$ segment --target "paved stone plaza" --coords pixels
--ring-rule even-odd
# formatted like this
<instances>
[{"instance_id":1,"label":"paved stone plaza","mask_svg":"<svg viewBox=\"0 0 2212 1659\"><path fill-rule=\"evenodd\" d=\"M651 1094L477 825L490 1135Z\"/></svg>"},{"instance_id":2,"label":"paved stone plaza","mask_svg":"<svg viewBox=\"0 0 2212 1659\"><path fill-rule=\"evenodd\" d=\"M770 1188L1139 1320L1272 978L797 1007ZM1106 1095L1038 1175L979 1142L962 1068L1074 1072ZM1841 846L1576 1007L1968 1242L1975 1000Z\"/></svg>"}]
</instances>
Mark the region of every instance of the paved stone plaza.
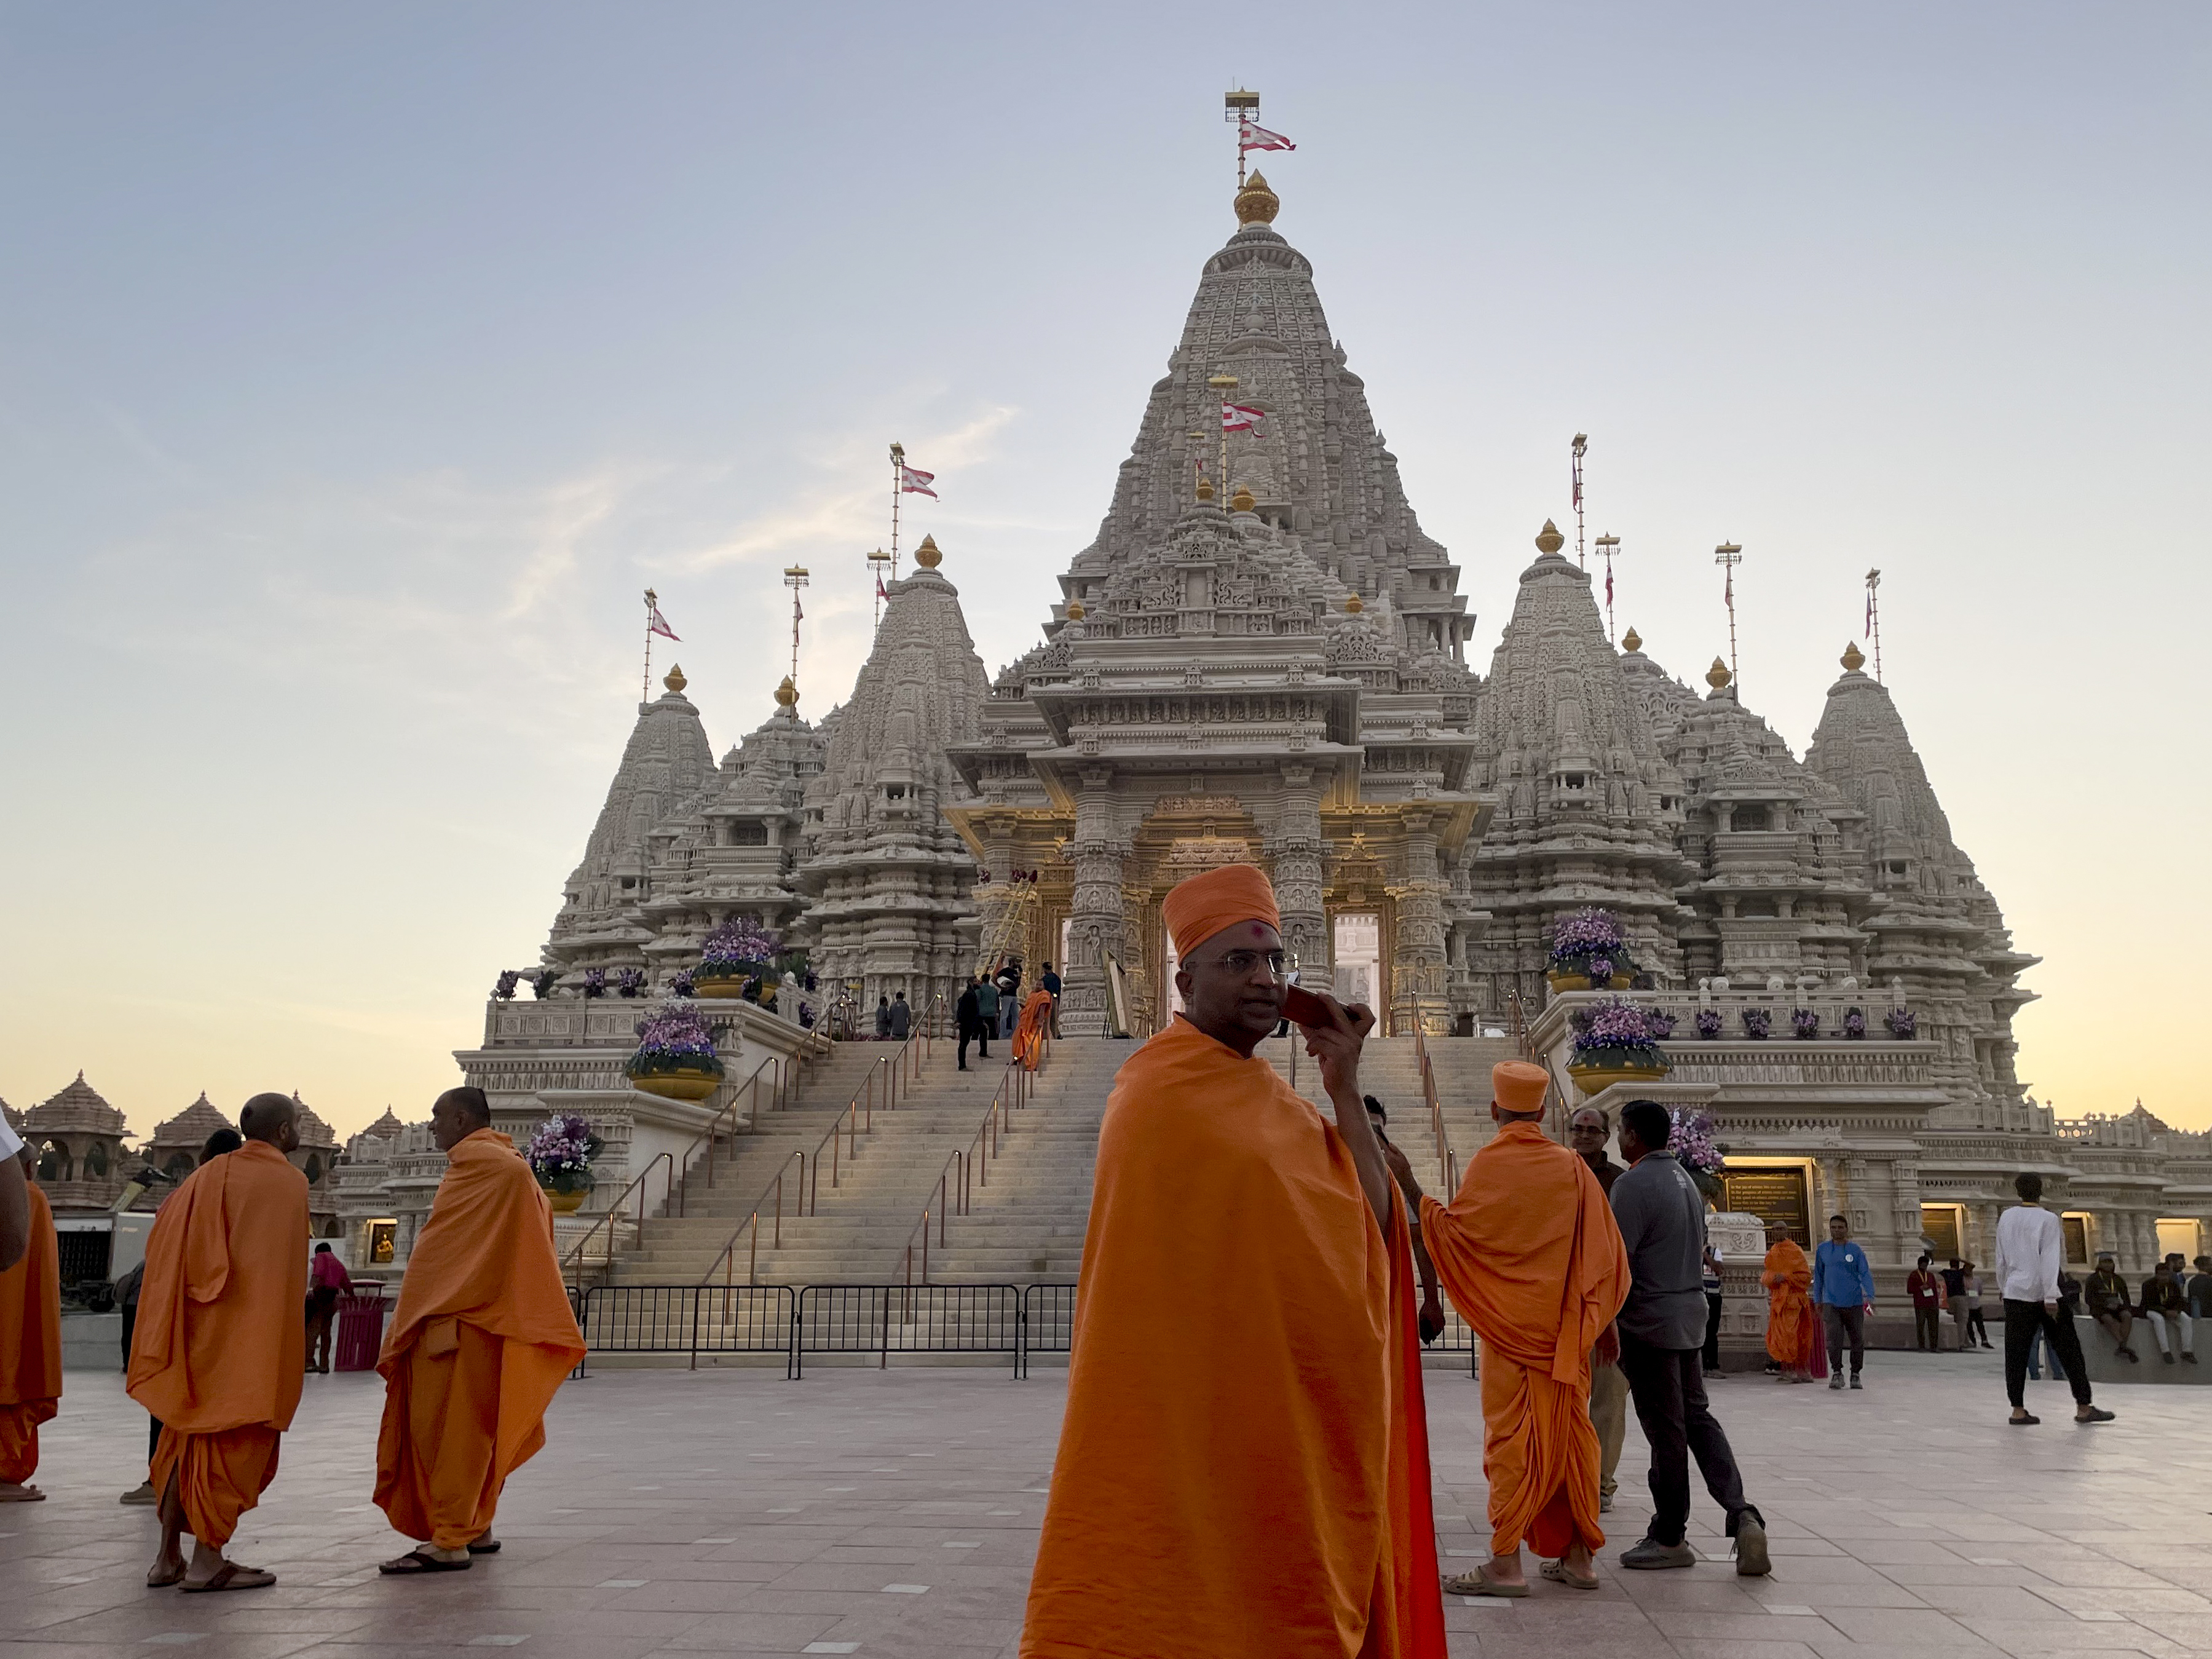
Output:
<instances>
[{"instance_id":1,"label":"paved stone plaza","mask_svg":"<svg viewBox=\"0 0 2212 1659\"><path fill-rule=\"evenodd\" d=\"M428 1583L380 1580L374 1563L404 1548L368 1503L381 1388L374 1376L313 1376L276 1484L234 1542L238 1558L279 1573L276 1588L210 1597L143 1589L155 1518L114 1499L142 1475L144 1419L112 1377L74 1373L40 1474L52 1501L0 1510L0 1659L80 1659L178 1645L232 1659L312 1654L351 1659L517 1646L543 1658L695 1651L992 1656L1013 1651L1065 1389L1064 1371L1016 1383L1000 1370L823 1370L799 1382L762 1370L606 1372L564 1388L549 1419L550 1445L509 1486L501 1517L504 1553ZM1701 1495L1692 1539L1717 1559L1691 1571L1621 1574L1610 1563L1647 1514L1633 1425L1602 1589L1589 1595L1541 1583L1523 1602L1446 1603L1455 1656L1551 1656L1601 1650L1724 1659L1900 1659L1909 1656L2212 1653L2212 1421L2199 1390L2140 1386L2104 1391L2121 1420L2093 1431L2071 1425L2063 1384L2030 1384L2040 1429L2008 1429L1995 1357L1881 1355L1860 1395L1733 1376L1715 1395L1775 1539L1772 1580L1738 1581ZM1456 1571L1482 1550L1479 1398L1464 1374L1428 1374L1446 1565Z\"/></svg>"}]
</instances>

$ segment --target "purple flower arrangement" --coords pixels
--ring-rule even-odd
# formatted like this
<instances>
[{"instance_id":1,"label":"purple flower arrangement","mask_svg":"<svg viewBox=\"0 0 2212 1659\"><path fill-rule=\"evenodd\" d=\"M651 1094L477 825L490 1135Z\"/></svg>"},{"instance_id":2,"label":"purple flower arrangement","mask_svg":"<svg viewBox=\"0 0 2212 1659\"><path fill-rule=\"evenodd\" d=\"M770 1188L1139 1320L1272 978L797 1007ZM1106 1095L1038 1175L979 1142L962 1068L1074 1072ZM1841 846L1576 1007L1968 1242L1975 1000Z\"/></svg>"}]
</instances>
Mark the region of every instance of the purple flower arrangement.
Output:
<instances>
[{"instance_id":1,"label":"purple flower arrangement","mask_svg":"<svg viewBox=\"0 0 2212 1659\"><path fill-rule=\"evenodd\" d=\"M603 997L607 990L607 975L603 968L592 967L586 969L583 977L583 994L587 1000Z\"/></svg>"},{"instance_id":2,"label":"purple flower arrangement","mask_svg":"<svg viewBox=\"0 0 2212 1659\"><path fill-rule=\"evenodd\" d=\"M1564 975L1579 975L1588 978L1593 987L1603 989L1615 975L1632 975L1635 973L1614 917L1604 909L1590 906L1560 918L1554 924L1549 957L1550 970Z\"/></svg>"},{"instance_id":3,"label":"purple flower arrangement","mask_svg":"<svg viewBox=\"0 0 2212 1659\"><path fill-rule=\"evenodd\" d=\"M1695 1017L1695 1026L1701 1040L1716 1040L1720 1036L1723 1023L1722 1014L1716 1009L1706 1007L1699 1009Z\"/></svg>"},{"instance_id":4,"label":"purple flower arrangement","mask_svg":"<svg viewBox=\"0 0 2212 1659\"><path fill-rule=\"evenodd\" d=\"M1715 1140L1711 1116L1702 1112L1686 1113L1678 1107L1673 1110L1668 1146L1707 1200L1717 1204L1723 1200L1726 1189L1720 1178L1725 1165L1726 1146Z\"/></svg>"},{"instance_id":5,"label":"purple flower arrangement","mask_svg":"<svg viewBox=\"0 0 2212 1659\"><path fill-rule=\"evenodd\" d=\"M1574 1026L1572 1065L1604 1069L1624 1067L1656 1067L1663 1073L1669 1064L1659 1046L1649 1012L1617 999L1580 1012Z\"/></svg>"},{"instance_id":6,"label":"purple flower arrangement","mask_svg":"<svg viewBox=\"0 0 2212 1659\"><path fill-rule=\"evenodd\" d=\"M1759 1041L1766 1040L1770 1035L1771 1024L1771 1012L1763 1008L1752 1007L1744 1009L1741 1013L1741 1021L1747 1036L1750 1040Z\"/></svg>"},{"instance_id":7,"label":"purple flower arrangement","mask_svg":"<svg viewBox=\"0 0 2212 1659\"><path fill-rule=\"evenodd\" d=\"M541 1187L550 1192L564 1193L589 1189L593 1183L589 1167L604 1146L583 1116L558 1113L540 1124L532 1133L525 1155Z\"/></svg>"},{"instance_id":8,"label":"purple flower arrangement","mask_svg":"<svg viewBox=\"0 0 2212 1659\"><path fill-rule=\"evenodd\" d=\"M695 1003L675 1001L665 1004L635 1025L639 1044L624 1068L630 1077L675 1073L723 1074L724 1068L704 1013Z\"/></svg>"},{"instance_id":9,"label":"purple flower arrangement","mask_svg":"<svg viewBox=\"0 0 2212 1659\"><path fill-rule=\"evenodd\" d=\"M549 1000L560 976L556 970L546 969L529 977L535 998L539 1000Z\"/></svg>"},{"instance_id":10,"label":"purple flower arrangement","mask_svg":"<svg viewBox=\"0 0 2212 1659\"><path fill-rule=\"evenodd\" d=\"M1663 1041L1673 1036L1678 1023L1676 1016L1655 1009L1647 1012L1646 1018L1652 1037Z\"/></svg>"},{"instance_id":11,"label":"purple flower arrangement","mask_svg":"<svg viewBox=\"0 0 2212 1659\"><path fill-rule=\"evenodd\" d=\"M1893 1037L1900 1041L1911 1041L1915 1039L1917 1032L1917 1017L1911 1009L1900 1007L1893 1009L1886 1016L1885 1024Z\"/></svg>"},{"instance_id":12,"label":"purple flower arrangement","mask_svg":"<svg viewBox=\"0 0 2212 1659\"><path fill-rule=\"evenodd\" d=\"M781 949L779 936L763 928L756 917L740 913L728 917L708 936L702 945L701 961L694 973L699 977L720 979L746 977L757 975Z\"/></svg>"},{"instance_id":13,"label":"purple flower arrangement","mask_svg":"<svg viewBox=\"0 0 2212 1659\"><path fill-rule=\"evenodd\" d=\"M1794 1036L1800 1040L1816 1040L1820 1034L1820 1018L1817 1012L1810 1008L1798 1007L1792 1012L1791 1023Z\"/></svg>"},{"instance_id":14,"label":"purple flower arrangement","mask_svg":"<svg viewBox=\"0 0 2212 1659\"><path fill-rule=\"evenodd\" d=\"M688 969L678 970L672 978L671 987L672 994L678 998L691 998L695 994L693 970Z\"/></svg>"},{"instance_id":15,"label":"purple flower arrangement","mask_svg":"<svg viewBox=\"0 0 2212 1659\"><path fill-rule=\"evenodd\" d=\"M646 981L646 975L642 969L633 966L622 969L617 976L617 985L619 995L626 999L635 999L642 993Z\"/></svg>"},{"instance_id":16,"label":"purple flower arrangement","mask_svg":"<svg viewBox=\"0 0 2212 1659\"><path fill-rule=\"evenodd\" d=\"M1867 1034L1867 1023L1865 1014L1860 1007L1853 1006L1847 1011L1843 1022L1843 1030L1845 1039L1854 1041L1863 1040Z\"/></svg>"},{"instance_id":17,"label":"purple flower arrangement","mask_svg":"<svg viewBox=\"0 0 2212 1659\"><path fill-rule=\"evenodd\" d=\"M512 1000L515 995L521 979L520 974L515 970L506 970L500 973L495 981L493 995L501 1001Z\"/></svg>"}]
</instances>

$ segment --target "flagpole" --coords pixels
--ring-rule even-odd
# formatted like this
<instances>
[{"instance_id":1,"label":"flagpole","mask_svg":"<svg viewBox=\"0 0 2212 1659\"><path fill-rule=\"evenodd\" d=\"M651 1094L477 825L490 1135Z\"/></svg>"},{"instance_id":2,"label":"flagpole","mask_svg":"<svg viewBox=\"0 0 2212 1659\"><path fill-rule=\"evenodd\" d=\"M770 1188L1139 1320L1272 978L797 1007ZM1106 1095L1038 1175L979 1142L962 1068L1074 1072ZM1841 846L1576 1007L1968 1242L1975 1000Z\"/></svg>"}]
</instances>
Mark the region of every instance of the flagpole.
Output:
<instances>
[{"instance_id":1,"label":"flagpole","mask_svg":"<svg viewBox=\"0 0 2212 1659\"><path fill-rule=\"evenodd\" d=\"M1881 572L1878 568L1869 570L1866 579L1867 603L1867 629L1873 650L1875 678L1879 684L1882 680L1882 661L1881 643L1878 594Z\"/></svg>"},{"instance_id":2,"label":"flagpole","mask_svg":"<svg viewBox=\"0 0 2212 1659\"><path fill-rule=\"evenodd\" d=\"M1219 445L1219 472L1216 481L1217 491L1224 507L1229 497L1229 483L1226 457L1228 433L1226 407L1230 400L1230 394L1237 390L1239 384L1237 377L1224 373L1210 376L1207 384L1216 393L1215 417L1220 427Z\"/></svg>"},{"instance_id":3,"label":"flagpole","mask_svg":"<svg viewBox=\"0 0 2212 1659\"><path fill-rule=\"evenodd\" d=\"M1737 659L1737 636L1732 586L1733 568L1743 561L1740 544L1723 543L1716 548L1716 562L1724 568L1724 599L1729 617L1730 679L1732 684L1741 681ZM1737 694L1740 699L1740 684Z\"/></svg>"},{"instance_id":4,"label":"flagpole","mask_svg":"<svg viewBox=\"0 0 2212 1659\"><path fill-rule=\"evenodd\" d=\"M880 548L866 556L872 585L872 626L879 628L884 592L882 571L890 561L890 556Z\"/></svg>"},{"instance_id":5,"label":"flagpole","mask_svg":"<svg viewBox=\"0 0 2212 1659\"><path fill-rule=\"evenodd\" d=\"M650 702L650 666L652 647L652 619L657 607L657 592L649 586L644 592L643 599L647 611L645 628L643 673L641 682L641 702Z\"/></svg>"},{"instance_id":6,"label":"flagpole","mask_svg":"<svg viewBox=\"0 0 2212 1659\"><path fill-rule=\"evenodd\" d=\"M1246 185L1246 153L1243 141L1243 126L1244 122L1255 117L1260 105L1260 94L1239 88L1224 95L1224 120L1238 130L1237 160L1237 187L1240 194Z\"/></svg>"},{"instance_id":7,"label":"flagpole","mask_svg":"<svg viewBox=\"0 0 2212 1659\"><path fill-rule=\"evenodd\" d=\"M800 624L803 616L799 590L809 584L809 573L806 568L796 565L785 568L783 574L784 584L793 592L791 684L796 688L799 658Z\"/></svg>"},{"instance_id":8,"label":"flagpole","mask_svg":"<svg viewBox=\"0 0 2212 1659\"><path fill-rule=\"evenodd\" d=\"M895 441L889 446L892 471L890 567L892 580L897 580L900 502L902 480L902 474L904 453L902 444Z\"/></svg>"},{"instance_id":9,"label":"flagpole","mask_svg":"<svg viewBox=\"0 0 2212 1659\"><path fill-rule=\"evenodd\" d=\"M1605 560L1606 579L1606 605L1608 641L1614 642L1613 577L1613 557L1619 546L1620 538L1610 534L1604 534L1595 538L1595 545L1601 550Z\"/></svg>"},{"instance_id":10,"label":"flagpole","mask_svg":"<svg viewBox=\"0 0 2212 1659\"><path fill-rule=\"evenodd\" d=\"M1572 441L1571 469L1573 501L1577 520L1577 568L1586 568L1584 550L1584 514L1582 467L1588 441L1585 434L1577 433Z\"/></svg>"}]
</instances>

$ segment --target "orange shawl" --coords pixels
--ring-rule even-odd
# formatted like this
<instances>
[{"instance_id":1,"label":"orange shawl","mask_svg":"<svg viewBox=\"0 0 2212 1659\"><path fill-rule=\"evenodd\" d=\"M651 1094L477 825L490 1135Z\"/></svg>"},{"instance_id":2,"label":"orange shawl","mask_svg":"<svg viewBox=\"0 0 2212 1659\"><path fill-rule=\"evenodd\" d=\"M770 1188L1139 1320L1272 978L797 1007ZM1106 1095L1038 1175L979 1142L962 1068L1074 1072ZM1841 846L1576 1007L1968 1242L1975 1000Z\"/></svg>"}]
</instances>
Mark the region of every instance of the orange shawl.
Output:
<instances>
[{"instance_id":1,"label":"orange shawl","mask_svg":"<svg viewBox=\"0 0 2212 1659\"><path fill-rule=\"evenodd\" d=\"M1053 1000L1049 993L1040 989L1031 993L1022 1009L1012 1039L1012 1053L1028 1070L1034 1071L1040 1062L1045 1035L1049 1021Z\"/></svg>"},{"instance_id":2,"label":"orange shawl","mask_svg":"<svg viewBox=\"0 0 2212 1659\"><path fill-rule=\"evenodd\" d=\"M1809 1295L1813 1275L1805 1253L1794 1239L1786 1237L1770 1249L1763 1262L1762 1284L1770 1291L1770 1311L1765 1345L1770 1356L1785 1365L1801 1369L1810 1368L1815 1329Z\"/></svg>"},{"instance_id":3,"label":"orange shawl","mask_svg":"<svg viewBox=\"0 0 2212 1659\"><path fill-rule=\"evenodd\" d=\"M1427 1196L1422 1205L1423 1237L1450 1301L1481 1338L1486 1472L1490 1486L1493 1553L1510 1553L1525 1540L1547 1556L1558 1556L1577 1537L1594 1549L1605 1541L1597 1518L1599 1448L1588 1414L1590 1349L1626 1299L1630 1282L1626 1248L1602 1190L1583 1159L1546 1138L1539 1124L1509 1121L1471 1161L1460 1191L1449 1207Z\"/></svg>"},{"instance_id":4,"label":"orange shawl","mask_svg":"<svg viewBox=\"0 0 2212 1659\"><path fill-rule=\"evenodd\" d=\"M305 1360L305 1307L309 1230L307 1182L281 1152L265 1141L252 1140L198 1168L161 1206L150 1232L126 1390L155 1417L180 1434L206 1434L243 1426L288 1427L301 1397Z\"/></svg>"},{"instance_id":5,"label":"orange shawl","mask_svg":"<svg viewBox=\"0 0 2212 1659\"><path fill-rule=\"evenodd\" d=\"M453 1486L472 1499L488 1486L491 1500L507 1477L544 1445L544 1414L562 1382L586 1354L556 1255L550 1205L523 1158L505 1134L486 1127L465 1137L448 1152L449 1164L408 1261L395 1313L385 1337L377 1370L387 1382L387 1403L379 1443L375 1500L409 1536L428 1537L433 1529L422 1522ZM411 1452L404 1376L417 1345L432 1356L453 1352L465 1324L501 1344L495 1394L467 1401L467 1414L480 1422L482 1434L455 1438L447 1461L488 1459L488 1468L427 1468Z\"/></svg>"},{"instance_id":6,"label":"orange shawl","mask_svg":"<svg viewBox=\"0 0 2212 1659\"><path fill-rule=\"evenodd\" d=\"M0 1407L46 1406L34 1420L49 1419L63 1391L57 1236L48 1200L36 1183L27 1183L30 1210L28 1244L23 1259L0 1276Z\"/></svg>"},{"instance_id":7,"label":"orange shawl","mask_svg":"<svg viewBox=\"0 0 2212 1659\"><path fill-rule=\"evenodd\" d=\"M1207 1659L1443 1659L1443 1647L1408 1233L1395 1206L1388 1237L1376 1226L1349 1152L1334 1130L1262 1060L1245 1060L1180 1018L1122 1066L1104 1114L1076 1310L1068 1401L1021 1641L1025 1659L1206 1656Z\"/></svg>"}]
</instances>

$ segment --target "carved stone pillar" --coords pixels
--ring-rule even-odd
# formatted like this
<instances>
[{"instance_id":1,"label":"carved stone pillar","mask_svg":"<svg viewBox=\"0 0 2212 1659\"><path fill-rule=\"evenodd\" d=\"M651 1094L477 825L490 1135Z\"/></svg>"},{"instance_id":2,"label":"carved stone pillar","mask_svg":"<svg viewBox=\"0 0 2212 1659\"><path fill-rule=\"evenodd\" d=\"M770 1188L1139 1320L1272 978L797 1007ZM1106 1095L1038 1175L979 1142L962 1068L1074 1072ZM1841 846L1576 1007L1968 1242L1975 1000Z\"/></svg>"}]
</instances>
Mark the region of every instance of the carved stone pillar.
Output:
<instances>
[{"instance_id":1,"label":"carved stone pillar","mask_svg":"<svg viewBox=\"0 0 2212 1659\"><path fill-rule=\"evenodd\" d=\"M1273 834L1267 841L1285 946L1297 962L1304 985L1328 987L1331 975L1331 947L1325 912L1323 862L1327 847L1320 817L1321 788L1311 765L1290 763L1280 769L1286 789Z\"/></svg>"},{"instance_id":2,"label":"carved stone pillar","mask_svg":"<svg viewBox=\"0 0 2212 1659\"><path fill-rule=\"evenodd\" d=\"M1413 1030L1417 1001L1428 1033L1440 1034L1449 1030L1446 969L1448 945L1444 904L1450 888L1441 874L1437 860L1437 829L1439 815L1433 808L1415 805L1404 808L1401 815L1405 834L1405 881L1388 890L1395 902L1396 922L1390 976L1390 1030L1402 1033Z\"/></svg>"},{"instance_id":3,"label":"carved stone pillar","mask_svg":"<svg viewBox=\"0 0 2212 1659\"><path fill-rule=\"evenodd\" d=\"M1127 969L1132 966L1126 949L1122 895L1123 867L1128 848L1115 814L1110 767L1085 767L1079 775L1074 834L1070 847L1074 867L1070 912L1069 959L1063 968L1062 1029L1066 1035L1096 1036L1105 1029L1107 1001L1106 955L1110 953Z\"/></svg>"}]
</instances>

